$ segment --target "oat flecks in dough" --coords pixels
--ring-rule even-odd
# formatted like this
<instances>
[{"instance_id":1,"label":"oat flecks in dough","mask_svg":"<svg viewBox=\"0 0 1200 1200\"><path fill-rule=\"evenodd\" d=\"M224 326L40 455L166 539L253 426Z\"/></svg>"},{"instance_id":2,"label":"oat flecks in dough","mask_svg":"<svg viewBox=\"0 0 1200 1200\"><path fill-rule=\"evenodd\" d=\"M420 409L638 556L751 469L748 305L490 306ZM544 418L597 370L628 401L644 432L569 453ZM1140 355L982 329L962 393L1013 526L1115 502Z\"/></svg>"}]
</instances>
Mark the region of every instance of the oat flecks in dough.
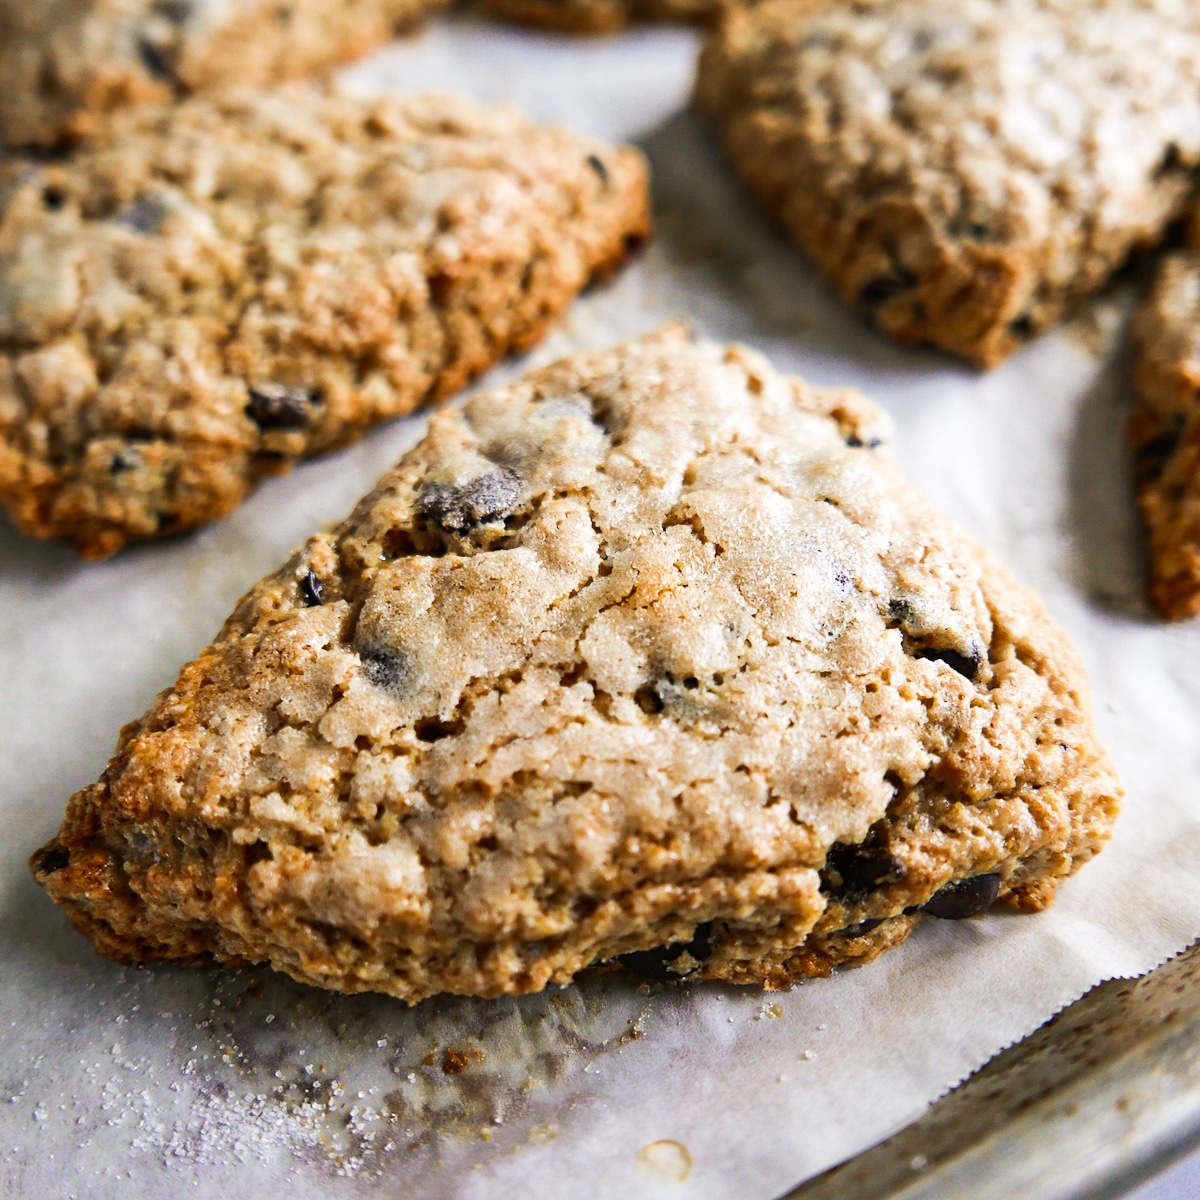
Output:
<instances>
[{"instance_id":1,"label":"oat flecks in dough","mask_svg":"<svg viewBox=\"0 0 1200 1200\"><path fill-rule=\"evenodd\" d=\"M348 440L365 426L451 394L504 355L532 346L586 284L617 266L649 231L647 173L641 154L558 129L535 127L508 108L485 108L450 97L396 97L370 102L300 88L127 111L61 162L13 155L0 163L0 500L24 534L71 539L85 557L104 557L130 540L177 532L229 514L259 478Z\"/></svg>"},{"instance_id":2,"label":"oat flecks in dough","mask_svg":"<svg viewBox=\"0 0 1200 1200\"><path fill-rule=\"evenodd\" d=\"M72 798L59 838L34 857L35 875L100 951L123 961L260 961L329 989L386 991L413 1001L440 991L487 995L537 990L603 959L673 945L654 970L775 986L873 957L907 937L920 906L963 917L1000 894L1021 908L1044 907L1058 882L1101 848L1117 809L1118 786L1093 731L1077 657L1034 598L911 491L883 448L885 418L861 396L790 381L746 349L695 346L674 330L603 353L577 356L434 417L429 434L333 533L319 535L243 599L221 633L142 720L128 727L103 779Z\"/></svg>"},{"instance_id":3,"label":"oat flecks in dough","mask_svg":"<svg viewBox=\"0 0 1200 1200\"><path fill-rule=\"evenodd\" d=\"M1200 8L1184 0L827 0L767 0L761 5L730 9L704 49L696 83L696 103L714 120L727 154L771 215L804 249L845 300L902 343L932 343L984 366L994 366L1103 283L1134 249L1155 243L1191 194L1200 157Z\"/></svg>"},{"instance_id":4,"label":"oat flecks in dough","mask_svg":"<svg viewBox=\"0 0 1200 1200\"><path fill-rule=\"evenodd\" d=\"M219 0L0 0L0 145L47 145L95 133L111 111L137 102L161 102L181 93L271 84L300 77L361 56L445 4L443 0Z\"/></svg>"},{"instance_id":5,"label":"oat flecks in dough","mask_svg":"<svg viewBox=\"0 0 1200 1200\"><path fill-rule=\"evenodd\" d=\"M1136 380L1139 396L1130 418L1129 432L1139 504L1147 532L1151 566L1149 596L1159 613L1171 620L1200 616L1200 250L1193 249L1168 256L1161 265L1155 283L1133 325L1137 351Z\"/></svg>"}]
</instances>

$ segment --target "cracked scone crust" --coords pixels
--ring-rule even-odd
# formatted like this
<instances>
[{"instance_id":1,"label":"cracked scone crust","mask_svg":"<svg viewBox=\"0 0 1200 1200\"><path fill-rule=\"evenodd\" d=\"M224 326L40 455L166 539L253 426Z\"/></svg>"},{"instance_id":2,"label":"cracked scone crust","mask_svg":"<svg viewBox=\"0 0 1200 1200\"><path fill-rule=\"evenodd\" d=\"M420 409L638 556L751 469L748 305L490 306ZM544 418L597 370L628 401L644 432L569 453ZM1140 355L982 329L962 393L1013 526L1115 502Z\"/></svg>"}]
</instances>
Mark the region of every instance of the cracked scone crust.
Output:
<instances>
[{"instance_id":1,"label":"cracked scone crust","mask_svg":"<svg viewBox=\"0 0 1200 1200\"><path fill-rule=\"evenodd\" d=\"M304 88L128 111L61 162L14 155L0 162L0 501L27 536L70 539L86 558L104 557L131 540L178 532L229 514L259 478L345 441L365 426L451 394L499 358L533 345L586 284L617 266L649 231L647 174L641 154L557 129L535 127L509 109L479 107L451 97L423 96L366 102Z\"/></svg>"},{"instance_id":2,"label":"cracked scone crust","mask_svg":"<svg viewBox=\"0 0 1200 1200\"><path fill-rule=\"evenodd\" d=\"M1133 250L1156 242L1191 194L1200 157L1200 9L1181 0L812 0L771 0L728 12L704 48L696 83L696 102L714 121L727 154L774 220L803 248L844 299L900 342L933 344L985 366L995 365L1105 281Z\"/></svg>"},{"instance_id":3,"label":"cracked scone crust","mask_svg":"<svg viewBox=\"0 0 1200 1200\"><path fill-rule=\"evenodd\" d=\"M443 4L445 0L0 0L0 145L47 145L95 133L107 113L131 103L165 101L180 93L231 86L258 86L301 77L362 55Z\"/></svg>"},{"instance_id":4,"label":"cracked scone crust","mask_svg":"<svg viewBox=\"0 0 1200 1200\"><path fill-rule=\"evenodd\" d=\"M1147 534L1150 562L1149 596L1155 608L1169 620L1200 616L1200 249L1171 254L1161 263L1153 288L1133 323L1137 355L1135 373L1138 397L1128 425L1138 499Z\"/></svg>"},{"instance_id":5,"label":"cracked scone crust","mask_svg":"<svg viewBox=\"0 0 1200 1200\"><path fill-rule=\"evenodd\" d=\"M880 443L883 415L856 393L815 389L779 375L751 351L696 346L669 331L598 354L576 356L433 418L429 434L334 532L319 535L245 596L220 634L141 720L127 726L104 778L72 798L59 838L34 856L35 876L101 952L123 961L265 961L301 980L342 991L382 990L412 1001L442 991L493 996L566 981L588 965L648 947L704 943L703 960L675 959L704 977L776 986L874 956L905 938L920 907L957 881L1034 909L1107 839L1119 789L1092 728L1080 665L1037 601L910 490Z\"/></svg>"}]
</instances>

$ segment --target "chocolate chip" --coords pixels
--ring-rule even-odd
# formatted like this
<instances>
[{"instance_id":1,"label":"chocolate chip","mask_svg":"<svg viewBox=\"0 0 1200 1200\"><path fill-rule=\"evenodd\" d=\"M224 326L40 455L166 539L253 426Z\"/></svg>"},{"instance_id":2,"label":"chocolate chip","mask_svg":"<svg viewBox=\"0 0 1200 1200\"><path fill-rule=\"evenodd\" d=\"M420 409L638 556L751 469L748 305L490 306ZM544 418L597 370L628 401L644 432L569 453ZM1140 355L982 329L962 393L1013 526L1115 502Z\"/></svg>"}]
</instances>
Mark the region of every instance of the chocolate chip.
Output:
<instances>
[{"instance_id":1,"label":"chocolate chip","mask_svg":"<svg viewBox=\"0 0 1200 1200\"><path fill-rule=\"evenodd\" d=\"M170 212L162 200L157 197L151 196L140 199L114 218L117 223L143 234L149 235L158 233Z\"/></svg>"},{"instance_id":2,"label":"chocolate chip","mask_svg":"<svg viewBox=\"0 0 1200 1200\"><path fill-rule=\"evenodd\" d=\"M314 408L323 401L320 392L297 387L273 383L262 383L249 388L249 401L245 409L246 414L263 430L295 430L304 428L310 420Z\"/></svg>"},{"instance_id":3,"label":"chocolate chip","mask_svg":"<svg viewBox=\"0 0 1200 1200\"><path fill-rule=\"evenodd\" d=\"M517 504L520 495L519 478L515 472L505 467L497 467L461 486L426 484L417 498L417 509L420 514L433 520L444 529L459 532L509 514Z\"/></svg>"},{"instance_id":4,"label":"chocolate chip","mask_svg":"<svg viewBox=\"0 0 1200 1200\"><path fill-rule=\"evenodd\" d=\"M915 657L923 659L941 661L972 682L977 678L983 662L982 652L973 646L971 656L966 656L954 650L933 648L921 648L915 651Z\"/></svg>"},{"instance_id":5,"label":"chocolate chip","mask_svg":"<svg viewBox=\"0 0 1200 1200\"><path fill-rule=\"evenodd\" d=\"M411 673L411 668L406 656L401 651L383 647L374 647L362 652L360 656L364 673L371 683L383 689L398 693L403 691L409 680Z\"/></svg>"},{"instance_id":6,"label":"chocolate chip","mask_svg":"<svg viewBox=\"0 0 1200 1200\"><path fill-rule=\"evenodd\" d=\"M142 465L142 459L140 453L132 447L127 447L113 454L110 464L110 473L116 475L135 470Z\"/></svg>"},{"instance_id":7,"label":"chocolate chip","mask_svg":"<svg viewBox=\"0 0 1200 1200\"><path fill-rule=\"evenodd\" d=\"M60 211L67 205L69 197L67 192L61 187L51 185L44 188L42 192L42 201L45 208L49 211L55 212Z\"/></svg>"},{"instance_id":8,"label":"chocolate chip","mask_svg":"<svg viewBox=\"0 0 1200 1200\"><path fill-rule=\"evenodd\" d=\"M1018 317L1009 324L1008 329L1015 336L1022 339L1030 337L1034 331L1034 325L1032 315L1027 312Z\"/></svg>"},{"instance_id":9,"label":"chocolate chip","mask_svg":"<svg viewBox=\"0 0 1200 1200\"><path fill-rule=\"evenodd\" d=\"M919 910L940 919L955 920L967 919L985 912L998 897L1001 876L993 873L980 875L956 881L943 887L925 904Z\"/></svg>"},{"instance_id":10,"label":"chocolate chip","mask_svg":"<svg viewBox=\"0 0 1200 1200\"><path fill-rule=\"evenodd\" d=\"M1179 445L1182 434L1182 422L1177 427L1160 434L1137 448L1134 457L1134 473L1136 482L1140 487L1155 482L1161 475L1166 464Z\"/></svg>"},{"instance_id":11,"label":"chocolate chip","mask_svg":"<svg viewBox=\"0 0 1200 1200\"><path fill-rule=\"evenodd\" d=\"M139 58L143 66L152 77L175 86L179 85L180 81L172 63L164 50L148 38L143 37L138 40L137 49Z\"/></svg>"},{"instance_id":12,"label":"chocolate chip","mask_svg":"<svg viewBox=\"0 0 1200 1200\"><path fill-rule=\"evenodd\" d=\"M907 269L897 267L894 273L869 280L861 288L858 295L858 304L868 308L875 308L911 289L917 280Z\"/></svg>"},{"instance_id":13,"label":"chocolate chip","mask_svg":"<svg viewBox=\"0 0 1200 1200\"><path fill-rule=\"evenodd\" d=\"M587 155L587 163L597 175L603 185L607 187L609 178L608 170L602 160L594 154Z\"/></svg>"},{"instance_id":14,"label":"chocolate chip","mask_svg":"<svg viewBox=\"0 0 1200 1200\"><path fill-rule=\"evenodd\" d=\"M1177 143L1172 142L1167 147L1154 170L1153 177L1158 180L1171 172L1185 166L1180 149Z\"/></svg>"},{"instance_id":15,"label":"chocolate chip","mask_svg":"<svg viewBox=\"0 0 1200 1200\"><path fill-rule=\"evenodd\" d=\"M633 974L643 979L654 982L671 982L680 980L697 968L693 967L683 971L672 970L671 965L685 952L699 963L706 961L711 952L712 924L707 923L696 927L692 941L685 943L678 943L642 951L636 951L620 956L617 960Z\"/></svg>"},{"instance_id":16,"label":"chocolate chip","mask_svg":"<svg viewBox=\"0 0 1200 1200\"><path fill-rule=\"evenodd\" d=\"M70 851L59 842L52 842L35 856L34 870L38 876L54 874L70 865Z\"/></svg>"},{"instance_id":17,"label":"chocolate chip","mask_svg":"<svg viewBox=\"0 0 1200 1200\"><path fill-rule=\"evenodd\" d=\"M298 583L299 594L307 607L320 606L323 602L324 590L322 582L312 570L308 570Z\"/></svg>"},{"instance_id":18,"label":"chocolate chip","mask_svg":"<svg viewBox=\"0 0 1200 1200\"><path fill-rule=\"evenodd\" d=\"M885 884L904 877L905 866L884 847L872 843L879 838L874 832L867 841L859 845L834 843L827 854L825 867L822 873L823 885L828 892L839 897L870 892ZM831 878L834 873L838 878L837 883Z\"/></svg>"}]
</instances>

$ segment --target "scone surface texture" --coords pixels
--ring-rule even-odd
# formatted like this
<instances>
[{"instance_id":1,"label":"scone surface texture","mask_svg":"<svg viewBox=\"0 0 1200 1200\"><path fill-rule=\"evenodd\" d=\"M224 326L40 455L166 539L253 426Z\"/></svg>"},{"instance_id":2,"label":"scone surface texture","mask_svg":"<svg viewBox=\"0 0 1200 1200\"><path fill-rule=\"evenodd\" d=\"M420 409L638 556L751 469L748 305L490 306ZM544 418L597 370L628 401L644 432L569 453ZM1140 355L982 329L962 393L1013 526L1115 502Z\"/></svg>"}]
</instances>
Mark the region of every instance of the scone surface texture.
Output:
<instances>
[{"instance_id":1,"label":"scone surface texture","mask_svg":"<svg viewBox=\"0 0 1200 1200\"><path fill-rule=\"evenodd\" d=\"M729 10L704 47L696 83L696 103L713 119L727 155L771 216L802 247L843 298L898 341L936 345L983 366L994 366L1103 283L1136 249L1156 243L1191 194L1200 157L1200 9L1185 0L770 0Z\"/></svg>"},{"instance_id":2,"label":"scone surface texture","mask_svg":"<svg viewBox=\"0 0 1200 1200\"><path fill-rule=\"evenodd\" d=\"M178 532L229 514L259 478L346 441L364 427L451 394L504 355L532 346L588 282L615 267L648 232L647 177L641 154L558 129L535 127L508 108L487 108L446 96L391 97L373 102L299 88L127 110L60 162L16 154L0 161L0 501L27 536L68 538L86 558L104 557L128 541Z\"/></svg>"},{"instance_id":3,"label":"scone surface texture","mask_svg":"<svg viewBox=\"0 0 1200 1200\"><path fill-rule=\"evenodd\" d=\"M665 21L694 23L713 19L721 9L720 0L482 0L485 11L516 22L573 34L611 34L622 30L632 23Z\"/></svg>"},{"instance_id":4,"label":"scone surface texture","mask_svg":"<svg viewBox=\"0 0 1200 1200\"><path fill-rule=\"evenodd\" d=\"M301 77L364 54L443 4L445 0L0 0L0 146L50 145L95 133L112 111L134 103L161 102L194 91L266 85Z\"/></svg>"},{"instance_id":5,"label":"scone surface texture","mask_svg":"<svg viewBox=\"0 0 1200 1200\"><path fill-rule=\"evenodd\" d=\"M222 631L141 720L128 725L103 779L73 796L59 838L33 857L34 874L101 952L123 961L265 961L301 980L342 991L381 990L414 1001L441 991L489 996L537 990L603 960L658 946L677 946L676 971L773 987L874 956L906 937L922 904L962 917L1002 895L1021 908L1044 907L1057 885L1106 841L1119 790L1092 728L1080 664L1037 601L912 492L881 445L887 422L865 398L784 378L749 350L695 345L671 330L603 353L575 356L433 417L430 432L334 532L318 535L244 597Z\"/></svg>"}]
</instances>

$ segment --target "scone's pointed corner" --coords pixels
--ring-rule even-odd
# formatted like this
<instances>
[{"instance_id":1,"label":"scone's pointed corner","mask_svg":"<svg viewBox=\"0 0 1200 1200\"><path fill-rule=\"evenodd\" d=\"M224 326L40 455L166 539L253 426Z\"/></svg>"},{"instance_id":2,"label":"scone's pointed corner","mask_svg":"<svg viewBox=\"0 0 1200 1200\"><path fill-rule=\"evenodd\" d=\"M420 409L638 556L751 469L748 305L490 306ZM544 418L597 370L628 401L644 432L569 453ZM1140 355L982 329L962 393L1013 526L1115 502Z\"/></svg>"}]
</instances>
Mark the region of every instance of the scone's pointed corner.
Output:
<instances>
[{"instance_id":1,"label":"scone's pointed corner","mask_svg":"<svg viewBox=\"0 0 1200 1200\"><path fill-rule=\"evenodd\" d=\"M921 918L970 919L999 898L1034 910L1108 838L1120 791L1093 727L1081 663L1037 599L910 489L886 449L883 414L863 396L788 379L752 350L693 342L679 326L604 351L572 356L447 412L337 529L316 536L245 596L216 639L138 723L127 726L103 780L73 797L60 835L33 859L34 874L102 953L127 961L263 961L301 981L341 991L380 990L412 1002L439 992L492 996L533 991L615 958L662 978L706 978L776 987L872 958L903 941Z\"/></svg>"}]
</instances>

